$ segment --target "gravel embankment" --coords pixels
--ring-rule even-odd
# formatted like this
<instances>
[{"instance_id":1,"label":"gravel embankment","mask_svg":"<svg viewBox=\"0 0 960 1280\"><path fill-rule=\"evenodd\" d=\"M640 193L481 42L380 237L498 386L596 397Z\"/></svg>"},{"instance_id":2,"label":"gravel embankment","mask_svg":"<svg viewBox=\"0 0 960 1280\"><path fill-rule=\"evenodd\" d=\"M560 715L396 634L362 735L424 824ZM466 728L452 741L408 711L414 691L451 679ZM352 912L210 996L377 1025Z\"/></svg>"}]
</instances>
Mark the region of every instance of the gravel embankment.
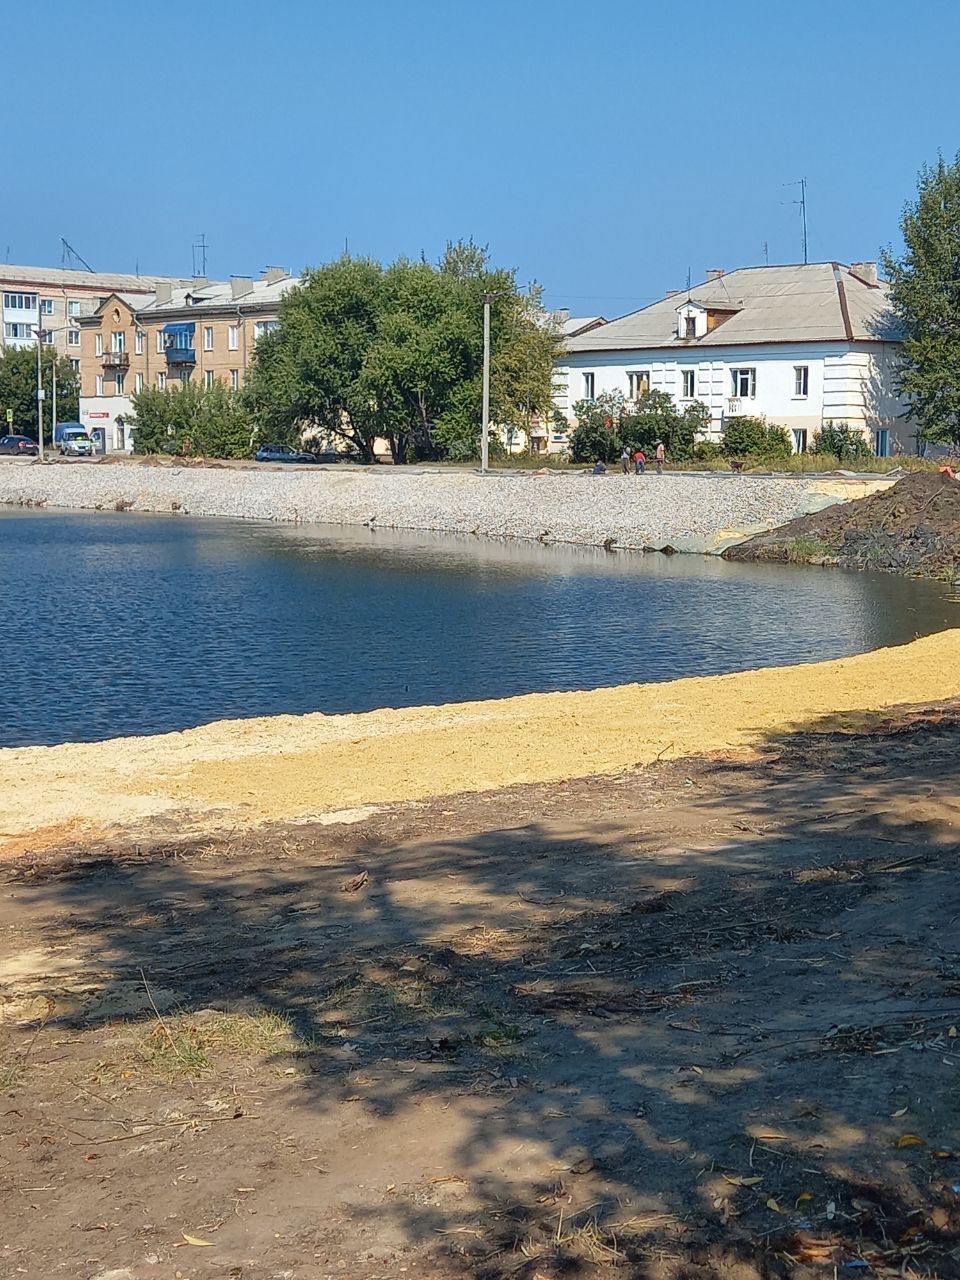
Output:
<instances>
[{"instance_id":1,"label":"gravel embankment","mask_svg":"<svg viewBox=\"0 0 960 1280\"><path fill-rule=\"evenodd\" d=\"M131 464L44 464L15 462L0 466L0 504L168 513L257 520L361 525L630 548L670 546L678 550L715 551L760 529L768 529L839 500L814 480L667 474L661 477L505 474L482 477L473 473L408 471L387 468L279 470Z\"/></svg>"}]
</instances>

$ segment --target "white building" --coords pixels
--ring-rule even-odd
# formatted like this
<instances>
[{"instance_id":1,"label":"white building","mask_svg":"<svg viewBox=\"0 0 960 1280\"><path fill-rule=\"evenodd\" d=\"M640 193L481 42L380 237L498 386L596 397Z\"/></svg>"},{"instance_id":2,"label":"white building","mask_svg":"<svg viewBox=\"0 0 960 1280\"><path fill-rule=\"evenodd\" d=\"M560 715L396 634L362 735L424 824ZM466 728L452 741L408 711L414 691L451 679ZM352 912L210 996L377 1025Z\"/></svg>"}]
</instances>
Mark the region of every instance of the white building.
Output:
<instances>
[{"instance_id":1,"label":"white building","mask_svg":"<svg viewBox=\"0 0 960 1280\"><path fill-rule=\"evenodd\" d=\"M671 394L680 409L696 400L706 404L711 414L709 439L720 440L726 418L739 415L761 416L790 430L796 451L806 448L827 420L861 429L881 457L891 452L896 442L907 445L908 430L902 416L905 408L893 389L898 337L889 311L887 285L878 279L876 263L815 263L708 272L707 281L691 289L675 292L641 310L567 338L567 356L557 370L557 407L572 421L575 402L618 390L631 400L654 388Z\"/></svg>"}]
</instances>

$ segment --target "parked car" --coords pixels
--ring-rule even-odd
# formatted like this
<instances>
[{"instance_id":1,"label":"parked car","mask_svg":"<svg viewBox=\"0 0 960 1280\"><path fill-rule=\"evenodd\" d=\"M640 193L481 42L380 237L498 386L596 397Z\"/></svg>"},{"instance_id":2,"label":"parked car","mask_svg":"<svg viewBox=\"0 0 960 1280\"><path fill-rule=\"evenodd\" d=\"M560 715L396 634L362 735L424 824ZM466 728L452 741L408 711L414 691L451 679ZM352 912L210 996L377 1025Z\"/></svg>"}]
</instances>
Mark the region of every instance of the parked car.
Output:
<instances>
[{"instance_id":1,"label":"parked car","mask_svg":"<svg viewBox=\"0 0 960 1280\"><path fill-rule=\"evenodd\" d=\"M64 434L61 439L60 454L67 456L91 456L93 452L93 442L87 431L71 431Z\"/></svg>"},{"instance_id":2,"label":"parked car","mask_svg":"<svg viewBox=\"0 0 960 1280\"><path fill-rule=\"evenodd\" d=\"M7 435L0 438L0 454L23 456L36 456L39 452L38 444L34 439L21 435Z\"/></svg>"},{"instance_id":3,"label":"parked car","mask_svg":"<svg viewBox=\"0 0 960 1280\"><path fill-rule=\"evenodd\" d=\"M59 447L62 443L65 436L71 434L81 433L86 434L86 429L82 423L76 420L72 421L57 422L53 431L53 444Z\"/></svg>"},{"instance_id":4,"label":"parked car","mask_svg":"<svg viewBox=\"0 0 960 1280\"><path fill-rule=\"evenodd\" d=\"M316 462L327 464L334 464L342 462L355 463L359 463L361 460L360 454L355 450L339 451L331 449L319 451L316 455Z\"/></svg>"},{"instance_id":5,"label":"parked car","mask_svg":"<svg viewBox=\"0 0 960 1280\"><path fill-rule=\"evenodd\" d=\"M259 462L284 463L314 463L318 461L317 455L297 450L285 445L267 444L260 447L255 456L255 460Z\"/></svg>"}]
</instances>

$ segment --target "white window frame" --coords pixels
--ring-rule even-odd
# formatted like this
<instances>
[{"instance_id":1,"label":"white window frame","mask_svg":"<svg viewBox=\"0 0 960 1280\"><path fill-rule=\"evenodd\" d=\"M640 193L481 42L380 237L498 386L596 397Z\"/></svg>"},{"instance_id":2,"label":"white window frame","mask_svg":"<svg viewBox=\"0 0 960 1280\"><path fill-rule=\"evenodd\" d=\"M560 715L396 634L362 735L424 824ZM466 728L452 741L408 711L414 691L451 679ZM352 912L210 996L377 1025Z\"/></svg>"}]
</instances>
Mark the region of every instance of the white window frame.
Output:
<instances>
[{"instance_id":1,"label":"white window frame","mask_svg":"<svg viewBox=\"0 0 960 1280\"><path fill-rule=\"evenodd\" d=\"M34 293L4 293L3 300L4 309L15 310L27 310L32 311L37 309L38 296Z\"/></svg>"},{"instance_id":2,"label":"white window frame","mask_svg":"<svg viewBox=\"0 0 960 1280\"><path fill-rule=\"evenodd\" d=\"M53 330L42 329L41 331L42 341L43 345L50 346L54 345L55 338L55 334Z\"/></svg>"},{"instance_id":3,"label":"white window frame","mask_svg":"<svg viewBox=\"0 0 960 1280\"><path fill-rule=\"evenodd\" d=\"M70 363L74 370L79 373L80 372L81 364L80 360L77 358L71 358Z\"/></svg>"},{"instance_id":4,"label":"white window frame","mask_svg":"<svg viewBox=\"0 0 960 1280\"><path fill-rule=\"evenodd\" d=\"M694 399L696 394L696 370L692 369L685 369L681 371L682 379L682 399Z\"/></svg>"},{"instance_id":5,"label":"white window frame","mask_svg":"<svg viewBox=\"0 0 960 1280\"><path fill-rule=\"evenodd\" d=\"M55 306L54 299L48 298L42 298L40 301L40 314L43 315L51 316L55 314Z\"/></svg>"},{"instance_id":6,"label":"white window frame","mask_svg":"<svg viewBox=\"0 0 960 1280\"><path fill-rule=\"evenodd\" d=\"M103 340L102 335L99 331L95 336L95 355L98 357L102 356L103 352Z\"/></svg>"},{"instance_id":7,"label":"white window frame","mask_svg":"<svg viewBox=\"0 0 960 1280\"><path fill-rule=\"evenodd\" d=\"M67 310L69 318L76 318L82 316L82 303L78 300L69 300L67 306Z\"/></svg>"},{"instance_id":8,"label":"white window frame","mask_svg":"<svg viewBox=\"0 0 960 1280\"><path fill-rule=\"evenodd\" d=\"M135 332L135 355L142 355L144 351L145 335L143 330L137 329Z\"/></svg>"},{"instance_id":9,"label":"white window frame","mask_svg":"<svg viewBox=\"0 0 960 1280\"><path fill-rule=\"evenodd\" d=\"M96 374L96 395L99 397L103 396L104 392L104 378L102 374Z\"/></svg>"},{"instance_id":10,"label":"white window frame","mask_svg":"<svg viewBox=\"0 0 960 1280\"><path fill-rule=\"evenodd\" d=\"M79 346L81 343L81 331L76 328L70 328L67 332L67 346Z\"/></svg>"},{"instance_id":11,"label":"white window frame","mask_svg":"<svg viewBox=\"0 0 960 1280\"><path fill-rule=\"evenodd\" d=\"M649 369L640 369L627 372L628 386L628 398L632 400L639 400L643 394L649 394L651 382L651 373Z\"/></svg>"},{"instance_id":12,"label":"white window frame","mask_svg":"<svg viewBox=\"0 0 960 1280\"><path fill-rule=\"evenodd\" d=\"M240 386L239 379L239 370L235 368L230 370L230 385L232 391L238 391Z\"/></svg>"},{"instance_id":13,"label":"white window frame","mask_svg":"<svg viewBox=\"0 0 960 1280\"><path fill-rule=\"evenodd\" d=\"M809 399L809 365L798 365L794 367L795 381L794 394L793 398L798 399Z\"/></svg>"},{"instance_id":14,"label":"white window frame","mask_svg":"<svg viewBox=\"0 0 960 1280\"><path fill-rule=\"evenodd\" d=\"M136 372L135 377L135 393L139 393L143 391L144 387L144 374L141 372Z\"/></svg>"},{"instance_id":15,"label":"white window frame","mask_svg":"<svg viewBox=\"0 0 960 1280\"><path fill-rule=\"evenodd\" d=\"M228 350L235 351L239 349L239 325L230 325L228 328Z\"/></svg>"},{"instance_id":16,"label":"white window frame","mask_svg":"<svg viewBox=\"0 0 960 1280\"><path fill-rule=\"evenodd\" d=\"M733 399L756 399L756 366L746 366L731 369L732 385L733 389L731 393Z\"/></svg>"},{"instance_id":17,"label":"white window frame","mask_svg":"<svg viewBox=\"0 0 960 1280\"><path fill-rule=\"evenodd\" d=\"M582 373L583 387L583 399L589 401L595 400L595 373L592 371L586 371Z\"/></svg>"},{"instance_id":18,"label":"white window frame","mask_svg":"<svg viewBox=\"0 0 960 1280\"><path fill-rule=\"evenodd\" d=\"M122 331L113 331L111 334L111 351L115 353L121 353L125 351L125 333Z\"/></svg>"},{"instance_id":19,"label":"white window frame","mask_svg":"<svg viewBox=\"0 0 960 1280\"><path fill-rule=\"evenodd\" d=\"M156 336L156 350L157 354L164 354L166 350L165 334L163 333L162 329L158 329Z\"/></svg>"},{"instance_id":20,"label":"white window frame","mask_svg":"<svg viewBox=\"0 0 960 1280\"><path fill-rule=\"evenodd\" d=\"M214 326L203 326L203 350L206 352L212 352L214 349Z\"/></svg>"},{"instance_id":21,"label":"white window frame","mask_svg":"<svg viewBox=\"0 0 960 1280\"><path fill-rule=\"evenodd\" d=\"M125 373L118 369L115 374L115 394L119 396L125 394Z\"/></svg>"},{"instance_id":22,"label":"white window frame","mask_svg":"<svg viewBox=\"0 0 960 1280\"><path fill-rule=\"evenodd\" d=\"M158 372L156 385L158 390L166 390L167 376L165 372Z\"/></svg>"},{"instance_id":23,"label":"white window frame","mask_svg":"<svg viewBox=\"0 0 960 1280\"><path fill-rule=\"evenodd\" d=\"M213 387L215 380L215 375L213 370L206 370L204 376L204 385L206 389L210 389Z\"/></svg>"}]
</instances>

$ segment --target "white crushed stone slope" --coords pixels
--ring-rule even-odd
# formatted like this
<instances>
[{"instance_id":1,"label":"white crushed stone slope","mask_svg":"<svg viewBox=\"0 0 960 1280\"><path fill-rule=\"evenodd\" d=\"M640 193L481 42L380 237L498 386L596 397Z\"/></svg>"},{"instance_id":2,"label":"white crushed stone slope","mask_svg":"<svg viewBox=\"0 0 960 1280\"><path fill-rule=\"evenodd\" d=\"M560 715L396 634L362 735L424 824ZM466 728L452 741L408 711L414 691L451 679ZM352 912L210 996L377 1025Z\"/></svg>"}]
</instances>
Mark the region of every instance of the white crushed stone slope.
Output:
<instances>
[{"instance_id":1,"label":"white crushed stone slope","mask_svg":"<svg viewBox=\"0 0 960 1280\"><path fill-rule=\"evenodd\" d=\"M484 477L473 473L370 468L351 470L265 470L249 468L17 463L0 465L0 504L112 510L122 506L133 511L272 521L362 525L597 545L609 542L627 548L672 546L679 550L714 550L760 528L771 528L839 499L825 496L811 480L674 474L633 476L499 474Z\"/></svg>"}]
</instances>

